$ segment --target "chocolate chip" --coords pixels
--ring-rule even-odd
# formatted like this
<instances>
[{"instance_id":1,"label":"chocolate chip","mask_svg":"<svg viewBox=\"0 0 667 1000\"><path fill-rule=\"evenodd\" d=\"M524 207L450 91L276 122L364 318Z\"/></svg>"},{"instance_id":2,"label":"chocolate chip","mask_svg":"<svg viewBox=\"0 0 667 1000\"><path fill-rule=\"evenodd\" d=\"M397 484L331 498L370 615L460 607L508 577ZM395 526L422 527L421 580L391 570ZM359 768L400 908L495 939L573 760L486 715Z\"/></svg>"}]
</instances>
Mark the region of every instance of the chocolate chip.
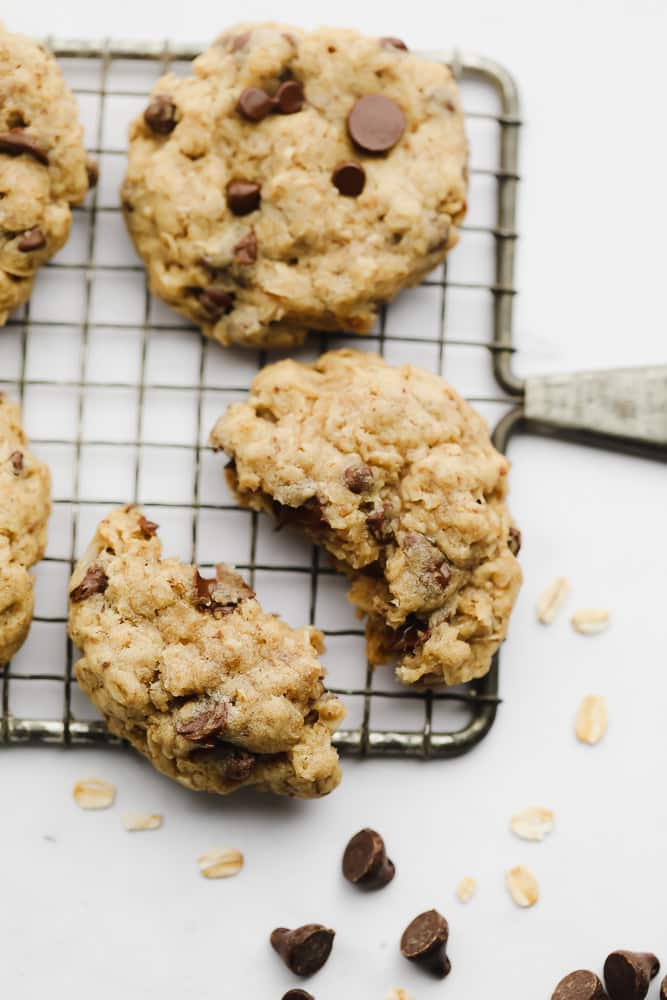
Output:
<instances>
[{"instance_id":1,"label":"chocolate chip","mask_svg":"<svg viewBox=\"0 0 667 1000\"><path fill-rule=\"evenodd\" d=\"M311 497L298 507L291 507L274 500L272 506L277 522L277 528L281 529L285 525L293 525L316 534L324 527L328 527L328 523L324 514L324 507L318 497Z\"/></svg>"},{"instance_id":2,"label":"chocolate chip","mask_svg":"<svg viewBox=\"0 0 667 1000\"><path fill-rule=\"evenodd\" d=\"M432 909L417 916L408 926L403 933L400 944L401 953L407 958L420 966L426 971L439 978L447 976L451 969L451 964L445 952L449 931L447 921L436 910Z\"/></svg>"},{"instance_id":3,"label":"chocolate chip","mask_svg":"<svg viewBox=\"0 0 667 1000\"><path fill-rule=\"evenodd\" d=\"M86 162L86 169L89 189L93 188L97 185L99 178L99 166L97 161L92 157L88 155Z\"/></svg>"},{"instance_id":4,"label":"chocolate chip","mask_svg":"<svg viewBox=\"0 0 667 1000\"><path fill-rule=\"evenodd\" d=\"M142 515L138 519L140 529L145 539L149 539L155 536L158 530L159 526L158 524L149 520Z\"/></svg>"},{"instance_id":5,"label":"chocolate chip","mask_svg":"<svg viewBox=\"0 0 667 1000\"><path fill-rule=\"evenodd\" d=\"M282 37L286 40L292 45L296 47L298 44L298 39L293 33L289 32L283 32Z\"/></svg>"},{"instance_id":6,"label":"chocolate chip","mask_svg":"<svg viewBox=\"0 0 667 1000\"><path fill-rule=\"evenodd\" d=\"M80 602L96 594L105 592L108 585L108 579L102 567L97 564L89 566L80 584L70 592L70 600L74 603Z\"/></svg>"},{"instance_id":7,"label":"chocolate chip","mask_svg":"<svg viewBox=\"0 0 667 1000\"><path fill-rule=\"evenodd\" d=\"M229 181L226 190L226 196L228 207L233 214L239 216L244 216L254 211L259 207L261 198L261 190L260 185L254 182L241 179Z\"/></svg>"},{"instance_id":8,"label":"chocolate chip","mask_svg":"<svg viewBox=\"0 0 667 1000\"><path fill-rule=\"evenodd\" d=\"M379 41L381 48L387 49L389 48L404 51L408 51L408 47L401 39L393 37L382 37Z\"/></svg>"},{"instance_id":9,"label":"chocolate chip","mask_svg":"<svg viewBox=\"0 0 667 1000\"><path fill-rule=\"evenodd\" d=\"M196 707L193 715L182 721L177 721L175 727L178 734L192 741L199 741L218 733L226 727L228 712L227 701L208 701Z\"/></svg>"},{"instance_id":10,"label":"chocolate chip","mask_svg":"<svg viewBox=\"0 0 667 1000\"><path fill-rule=\"evenodd\" d=\"M213 285L203 289L198 290L200 304L206 311L214 316L224 315L232 310L234 303L234 294L223 288Z\"/></svg>"},{"instance_id":11,"label":"chocolate chip","mask_svg":"<svg viewBox=\"0 0 667 1000\"><path fill-rule=\"evenodd\" d=\"M315 1000L312 994L302 989L296 988L287 991L283 996L282 1000Z\"/></svg>"},{"instance_id":12,"label":"chocolate chip","mask_svg":"<svg viewBox=\"0 0 667 1000\"><path fill-rule=\"evenodd\" d=\"M244 49L250 40L252 33L251 31L247 31L232 38L230 46L230 52L235 53Z\"/></svg>"},{"instance_id":13,"label":"chocolate chip","mask_svg":"<svg viewBox=\"0 0 667 1000\"><path fill-rule=\"evenodd\" d=\"M40 227L34 227L24 233L22 237L17 244L17 249L21 252L29 252L41 249L45 247L47 242L44 233Z\"/></svg>"},{"instance_id":14,"label":"chocolate chip","mask_svg":"<svg viewBox=\"0 0 667 1000\"><path fill-rule=\"evenodd\" d=\"M235 262L240 265L249 265L255 263L257 256L257 252L258 244L256 234L252 228L236 244L233 249Z\"/></svg>"},{"instance_id":15,"label":"chocolate chip","mask_svg":"<svg viewBox=\"0 0 667 1000\"><path fill-rule=\"evenodd\" d=\"M5 153L12 156L24 154L29 155L44 165L48 165L49 161L48 154L35 137L26 132L20 128L14 128L9 131L0 133L0 153Z\"/></svg>"},{"instance_id":16,"label":"chocolate chip","mask_svg":"<svg viewBox=\"0 0 667 1000\"><path fill-rule=\"evenodd\" d=\"M403 626L395 630L391 630L388 634L387 644L391 650L397 653L405 653L412 654L418 646L424 645L431 633L427 625L419 620L414 615L410 615Z\"/></svg>"},{"instance_id":17,"label":"chocolate chip","mask_svg":"<svg viewBox=\"0 0 667 1000\"><path fill-rule=\"evenodd\" d=\"M355 161L341 162L335 167L332 173L332 182L342 195L349 197L358 197L362 192L364 188L366 180L366 175L363 167Z\"/></svg>"},{"instance_id":18,"label":"chocolate chip","mask_svg":"<svg viewBox=\"0 0 667 1000\"><path fill-rule=\"evenodd\" d=\"M356 463L349 466L344 470L343 475L344 482L347 488L352 492L356 494L362 494L372 490L374 483L374 479L372 471L368 466L362 463Z\"/></svg>"},{"instance_id":19,"label":"chocolate chip","mask_svg":"<svg viewBox=\"0 0 667 1000\"><path fill-rule=\"evenodd\" d=\"M273 109L274 103L271 97L263 90L259 88L247 88L241 94L237 103L236 108L237 112L248 121L255 122L259 122L265 118Z\"/></svg>"},{"instance_id":20,"label":"chocolate chip","mask_svg":"<svg viewBox=\"0 0 667 1000\"><path fill-rule=\"evenodd\" d=\"M560 981L553 992L551 1000L607 1000L601 981L594 973L587 970L579 970L569 974Z\"/></svg>"},{"instance_id":21,"label":"chocolate chip","mask_svg":"<svg viewBox=\"0 0 667 1000\"><path fill-rule=\"evenodd\" d=\"M199 610L212 611L221 611L225 614L231 613L242 601L255 596L254 592L239 575L231 571L223 564L219 564L216 568L216 576L212 578L204 578L196 570L194 579L195 593L195 605Z\"/></svg>"},{"instance_id":22,"label":"chocolate chip","mask_svg":"<svg viewBox=\"0 0 667 1000\"><path fill-rule=\"evenodd\" d=\"M662 982L660 988L659 1000L667 1000L667 977L666 975Z\"/></svg>"},{"instance_id":23,"label":"chocolate chip","mask_svg":"<svg viewBox=\"0 0 667 1000\"><path fill-rule=\"evenodd\" d=\"M254 768L256 763L256 758L254 754L240 748L231 747L225 755L224 759L225 771L225 777L231 781L241 782L247 780Z\"/></svg>"},{"instance_id":24,"label":"chocolate chip","mask_svg":"<svg viewBox=\"0 0 667 1000\"><path fill-rule=\"evenodd\" d=\"M144 121L154 133L165 135L171 133L176 125L176 106L172 99L169 95L157 94L150 101L144 112Z\"/></svg>"},{"instance_id":25,"label":"chocolate chip","mask_svg":"<svg viewBox=\"0 0 667 1000\"><path fill-rule=\"evenodd\" d=\"M392 511L391 505L387 502L383 502L381 506L368 514L366 518L366 525L370 533L378 542L383 543L389 541L393 536L390 525L390 519Z\"/></svg>"},{"instance_id":26,"label":"chocolate chip","mask_svg":"<svg viewBox=\"0 0 667 1000\"><path fill-rule=\"evenodd\" d=\"M276 950L290 970L296 975L307 977L314 974L324 965L330 954L332 948L335 932L319 924L310 924L291 930L284 928L278 928L273 931L270 938L272 946Z\"/></svg>"},{"instance_id":27,"label":"chocolate chip","mask_svg":"<svg viewBox=\"0 0 667 1000\"><path fill-rule=\"evenodd\" d=\"M376 94L365 96L357 100L348 116L347 123L349 133L352 140L359 148L368 153L385 153L392 149L400 139L405 129L405 116L396 102L386 96Z\"/></svg>"},{"instance_id":28,"label":"chocolate chip","mask_svg":"<svg viewBox=\"0 0 667 1000\"><path fill-rule=\"evenodd\" d=\"M433 568L433 576L440 587L446 589L451 580L452 574L452 569L447 560L445 560Z\"/></svg>"},{"instance_id":29,"label":"chocolate chip","mask_svg":"<svg viewBox=\"0 0 667 1000\"><path fill-rule=\"evenodd\" d=\"M508 546L513 555L517 556L521 548L522 538L521 533L516 527L510 527Z\"/></svg>"},{"instance_id":30,"label":"chocolate chip","mask_svg":"<svg viewBox=\"0 0 667 1000\"><path fill-rule=\"evenodd\" d=\"M611 1000L644 1000L648 992L650 982L659 972L660 964L656 956L651 953L640 953L623 950L619 950L611 953L607 958L604 965L604 978L607 991Z\"/></svg>"},{"instance_id":31,"label":"chocolate chip","mask_svg":"<svg viewBox=\"0 0 667 1000\"><path fill-rule=\"evenodd\" d=\"M364 828L349 841L344 853L342 863L342 869L344 877L353 884L368 889L379 889L391 882L395 874L395 867L392 861L387 858L384 841L380 834L370 828Z\"/></svg>"},{"instance_id":32,"label":"chocolate chip","mask_svg":"<svg viewBox=\"0 0 667 1000\"><path fill-rule=\"evenodd\" d=\"M13 470L16 475L20 474L23 470L24 466L24 457L22 452L18 451L14 451L14 452L10 454L9 459L11 462Z\"/></svg>"},{"instance_id":33,"label":"chocolate chip","mask_svg":"<svg viewBox=\"0 0 667 1000\"><path fill-rule=\"evenodd\" d=\"M303 87L299 81L293 80L288 80L281 84L273 97L274 106L276 110L283 114L292 114L298 112L302 109L305 97Z\"/></svg>"}]
</instances>

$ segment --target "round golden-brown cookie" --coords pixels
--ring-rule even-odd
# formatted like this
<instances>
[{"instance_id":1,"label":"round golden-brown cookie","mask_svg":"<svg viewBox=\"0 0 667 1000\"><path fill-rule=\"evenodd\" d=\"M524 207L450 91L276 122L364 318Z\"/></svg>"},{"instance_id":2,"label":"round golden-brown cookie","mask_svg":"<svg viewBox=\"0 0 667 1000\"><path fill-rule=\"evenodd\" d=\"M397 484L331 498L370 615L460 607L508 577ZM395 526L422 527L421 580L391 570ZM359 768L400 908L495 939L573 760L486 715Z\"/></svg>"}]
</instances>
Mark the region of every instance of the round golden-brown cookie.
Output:
<instances>
[{"instance_id":1,"label":"round golden-brown cookie","mask_svg":"<svg viewBox=\"0 0 667 1000\"><path fill-rule=\"evenodd\" d=\"M33 582L28 570L43 554L46 544L46 529L50 506L50 476L47 467L28 450L26 438L21 428L19 407L0 393L0 667L4 666L24 642L30 626L33 609Z\"/></svg>"},{"instance_id":2,"label":"round golden-brown cookie","mask_svg":"<svg viewBox=\"0 0 667 1000\"><path fill-rule=\"evenodd\" d=\"M184 80L171 73L158 81L145 111L131 126L128 171L123 187L123 205L128 229L147 268L151 290L223 344L286 345L302 341L308 328L369 332L379 305L432 270L457 240L457 226L465 213L467 149L458 89L448 67L413 56L397 40L363 36L352 30L328 28L310 32L274 24L240 25L226 33L194 62L193 76Z\"/></svg>"},{"instance_id":3,"label":"round golden-brown cookie","mask_svg":"<svg viewBox=\"0 0 667 1000\"><path fill-rule=\"evenodd\" d=\"M36 271L66 243L71 224L71 206L80 202L88 189L87 161L83 145L83 129L78 120L76 101L66 84L56 60L43 46L24 36L10 33L0 24L0 325L4 324L10 311L29 299Z\"/></svg>"}]
</instances>

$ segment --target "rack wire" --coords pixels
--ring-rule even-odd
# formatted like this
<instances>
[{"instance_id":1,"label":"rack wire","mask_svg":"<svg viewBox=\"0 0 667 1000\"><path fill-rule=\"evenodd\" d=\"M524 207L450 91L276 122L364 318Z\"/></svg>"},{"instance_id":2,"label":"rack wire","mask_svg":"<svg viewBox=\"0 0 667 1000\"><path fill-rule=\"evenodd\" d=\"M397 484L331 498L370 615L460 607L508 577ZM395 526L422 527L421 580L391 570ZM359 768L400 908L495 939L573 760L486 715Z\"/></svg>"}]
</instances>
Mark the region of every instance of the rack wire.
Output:
<instances>
[{"instance_id":1,"label":"rack wire","mask_svg":"<svg viewBox=\"0 0 667 1000\"><path fill-rule=\"evenodd\" d=\"M52 743L67 745L116 742L79 690L73 671L76 653L66 635L67 580L98 519L113 507L132 500L161 522L165 548L207 569L216 561L233 561L255 589L266 610L279 612L293 625L308 620L326 634L330 686L348 705L348 723L334 738L340 751L361 755L452 756L467 752L490 732L498 707L498 658L484 679L452 690L420 692L398 686L389 668L370 669L366 663L363 631L344 600L344 582L303 539L273 534L257 513L239 510L223 492L219 461L205 443L210 428L227 403L243 396L257 368L279 356L276 352L224 349L205 338L151 297L122 225L116 188L124 166L126 124L142 107L154 80L169 69L186 72L198 48L105 42L49 41L81 105L88 147L100 160L100 182L77 211L69 245L39 274L32 299L0 335L0 387L23 404L25 426L35 451L49 462L54 476L54 504L47 555L36 569L36 611L29 640L0 676L0 744ZM307 360L334 345L376 350L393 362L409 360L446 376L496 425L495 442L503 450L514 422L506 416L524 388L511 371L519 103L510 74L493 62L470 53L427 54L450 64L460 84L471 143L471 207L458 249L419 288L406 292L383 313L369 338L320 333L294 355Z\"/></svg>"}]
</instances>

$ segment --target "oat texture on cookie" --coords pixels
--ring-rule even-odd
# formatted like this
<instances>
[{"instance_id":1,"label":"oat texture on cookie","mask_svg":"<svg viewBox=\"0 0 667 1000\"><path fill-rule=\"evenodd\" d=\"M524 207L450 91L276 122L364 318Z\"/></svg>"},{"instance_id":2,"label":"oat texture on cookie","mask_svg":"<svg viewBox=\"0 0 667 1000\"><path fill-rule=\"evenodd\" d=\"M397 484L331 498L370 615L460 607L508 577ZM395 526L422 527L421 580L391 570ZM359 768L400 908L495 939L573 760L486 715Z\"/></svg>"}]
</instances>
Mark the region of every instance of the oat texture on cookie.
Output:
<instances>
[{"instance_id":1,"label":"oat texture on cookie","mask_svg":"<svg viewBox=\"0 0 667 1000\"><path fill-rule=\"evenodd\" d=\"M272 514L280 523L297 525L323 546L351 579L350 600L367 619L368 652L372 664L398 659L398 677L405 683L459 683L485 675L504 636L522 575L516 557L520 539L505 502L509 461L493 447L483 418L441 378L409 365L394 368L377 356L348 349L325 354L309 366L289 360L267 366L254 380L247 401L231 405L212 431L211 442L230 456L227 478L241 505Z\"/></svg>"},{"instance_id":2,"label":"oat texture on cookie","mask_svg":"<svg viewBox=\"0 0 667 1000\"><path fill-rule=\"evenodd\" d=\"M243 579L223 563L217 566L214 578L203 577L194 566L162 556L156 525L131 506L114 511L100 523L91 544L73 573L70 590L69 634L83 654L75 667L79 684L105 717L111 732L130 741L160 771L191 788L227 794L247 785L271 792L305 798L323 796L335 788L340 779L338 756L331 742L332 733L345 714L341 702L324 690L322 666L316 655L322 650L322 634L310 627L292 629L274 615L265 613Z\"/></svg>"},{"instance_id":3,"label":"oat texture on cookie","mask_svg":"<svg viewBox=\"0 0 667 1000\"><path fill-rule=\"evenodd\" d=\"M223 344L290 346L303 340L309 327L369 332L380 303L389 300L402 288L416 283L439 263L454 244L466 205L467 149L458 89L448 67L412 55L398 40L365 37L353 30L321 29L311 32L273 24L241 24L225 33L193 63L193 75L185 80L170 73L157 82L145 111L131 126L128 169L121 193L126 222L137 249L146 264L151 290Z\"/></svg>"},{"instance_id":4,"label":"oat texture on cookie","mask_svg":"<svg viewBox=\"0 0 667 1000\"><path fill-rule=\"evenodd\" d=\"M29 629L33 611L33 581L27 570L44 555L47 521L50 510L50 475L47 467L30 452L21 425L20 407L0 393L0 667L4 666L24 642Z\"/></svg>"},{"instance_id":5,"label":"oat texture on cookie","mask_svg":"<svg viewBox=\"0 0 667 1000\"><path fill-rule=\"evenodd\" d=\"M71 227L71 206L83 201L89 185L86 156L83 146L83 129L79 122L76 102L53 56L43 46L24 36L10 33L0 24L0 326L6 321L10 312L29 298L36 272L66 241Z\"/></svg>"}]
</instances>

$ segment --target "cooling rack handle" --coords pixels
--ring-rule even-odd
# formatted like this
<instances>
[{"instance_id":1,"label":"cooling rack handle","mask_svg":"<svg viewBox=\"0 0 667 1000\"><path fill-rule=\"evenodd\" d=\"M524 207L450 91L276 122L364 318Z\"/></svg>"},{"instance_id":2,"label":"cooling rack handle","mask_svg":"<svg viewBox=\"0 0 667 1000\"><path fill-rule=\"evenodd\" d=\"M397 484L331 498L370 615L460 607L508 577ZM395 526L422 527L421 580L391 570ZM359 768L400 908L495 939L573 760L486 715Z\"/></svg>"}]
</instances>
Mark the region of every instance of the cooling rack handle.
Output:
<instances>
[{"instance_id":1,"label":"cooling rack handle","mask_svg":"<svg viewBox=\"0 0 667 1000\"><path fill-rule=\"evenodd\" d=\"M667 365L533 377L529 377L525 384L524 415L529 422L539 425L543 431L581 439L586 441L667 458Z\"/></svg>"}]
</instances>

